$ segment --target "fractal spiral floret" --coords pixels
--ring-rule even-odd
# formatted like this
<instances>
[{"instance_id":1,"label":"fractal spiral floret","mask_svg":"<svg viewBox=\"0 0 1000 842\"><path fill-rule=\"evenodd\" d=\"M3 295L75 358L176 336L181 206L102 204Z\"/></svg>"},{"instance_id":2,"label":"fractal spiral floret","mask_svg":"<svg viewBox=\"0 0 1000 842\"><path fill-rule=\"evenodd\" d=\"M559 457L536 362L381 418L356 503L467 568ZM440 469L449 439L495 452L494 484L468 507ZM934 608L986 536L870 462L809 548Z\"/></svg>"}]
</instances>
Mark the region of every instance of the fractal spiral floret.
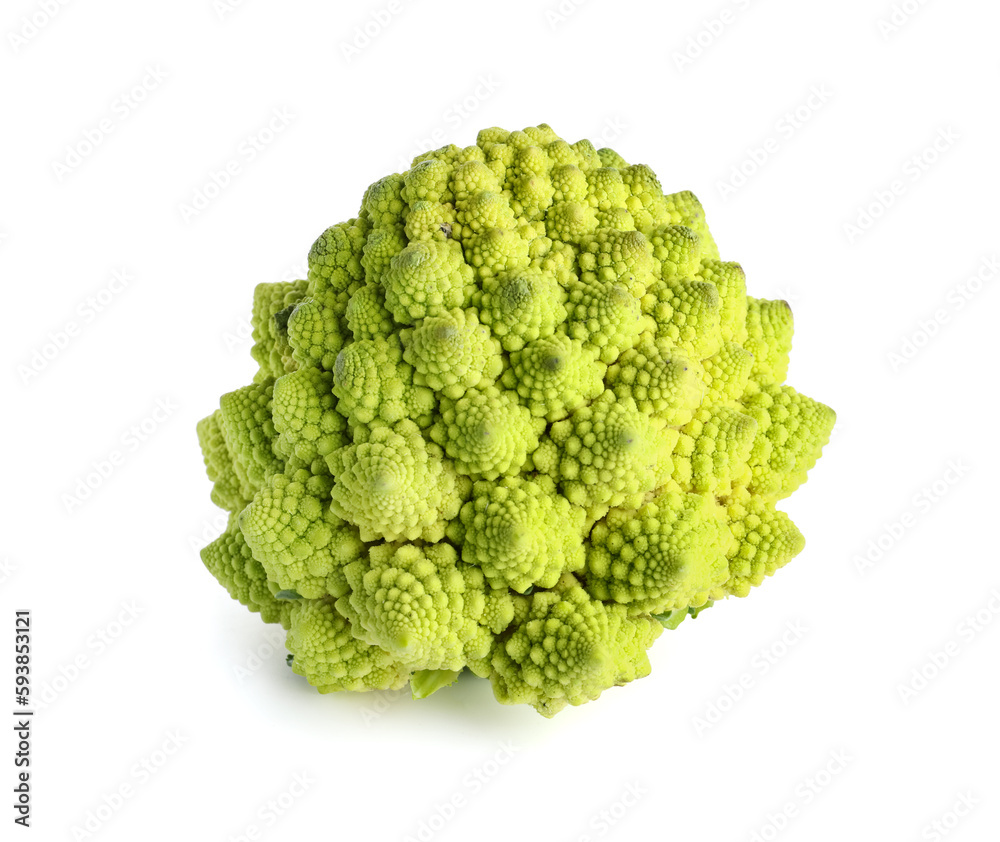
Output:
<instances>
[{"instance_id":1,"label":"fractal spiral floret","mask_svg":"<svg viewBox=\"0 0 1000 842\"><path fill-rule=\"evenodd\" d=\"M205 565L237 601L287 630L290 667L322 692L396 689L409 682L417 699L451 683L463 669L490 681L499 702L529 704L546 717L650 673L647 650L660 633L727 596L743 597L803 550L803 536L775 504L802 484L832 432L834 411L785 385L793 317L786 302L748 297L741 264L721 259L697 199L689 191L665 194L652 170L584 140L569 144L545 124L520 131L484 129L471 147L449 146L417 156L409 170L382 178L367 188L356 218L329 227L311 245L307 280L259 284L253 296L253 356L260 368L251 384L227 394L197 428L215 503L231 512L227 530L201 553Z\"/></svg>"}]
</instances>

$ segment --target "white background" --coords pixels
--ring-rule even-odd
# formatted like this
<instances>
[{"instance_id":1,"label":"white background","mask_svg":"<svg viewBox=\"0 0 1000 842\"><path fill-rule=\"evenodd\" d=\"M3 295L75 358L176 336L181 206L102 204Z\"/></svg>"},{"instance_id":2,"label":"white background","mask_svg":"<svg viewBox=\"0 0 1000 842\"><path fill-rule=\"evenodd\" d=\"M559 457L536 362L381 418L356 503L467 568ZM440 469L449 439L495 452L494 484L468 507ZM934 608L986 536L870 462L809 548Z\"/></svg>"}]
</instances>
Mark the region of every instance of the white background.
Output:
<instances>
[{"instance_id":1,"label":"white background","mask_svg":"<svg viewBox=\"0 0 1000 842\"><path fill-rule=\"evenodd\" d=\"M0 268L5 288L4 373L3 690L13 687L13 609L34 611L33 835L41 839L561 839L992 839L1000 820L996 667L1000 646L995 497L998 464L995 377L998 229L998 8L972 0L894 5L884 2L628 2L443 4L412 0L346 7L318 2L51 2L12 0L1 11ZM838 429L808 483L785 504L809 542L802 555L746 600L732 600L656 642L651 677L546 721L530 709L495 705L487 682L470 680L417 704L400 694L319 696L286 668L281 640L212 581L196 554L224 523L210 501L193 425L254 373L246 327L254 284L301 277L309 244L326 226L355 215L365 186L430 145L471 144L482 126L518 128L546 121L570 141L586 136L656 170L668 192L688 188L700 195L724 258L742 261L752 295L790 300L797 318L789 383L838 410ZM233 160L240 170L197 216L181 212ZM69 505L78 483L117 450L122 457L85 502ZM279 113L286 124L251 161L245 144ZM380 10L385 24L349 58L343 49ZM13 786L11 725L3 724L2 792Z\"/></svg>"}]
</instances>

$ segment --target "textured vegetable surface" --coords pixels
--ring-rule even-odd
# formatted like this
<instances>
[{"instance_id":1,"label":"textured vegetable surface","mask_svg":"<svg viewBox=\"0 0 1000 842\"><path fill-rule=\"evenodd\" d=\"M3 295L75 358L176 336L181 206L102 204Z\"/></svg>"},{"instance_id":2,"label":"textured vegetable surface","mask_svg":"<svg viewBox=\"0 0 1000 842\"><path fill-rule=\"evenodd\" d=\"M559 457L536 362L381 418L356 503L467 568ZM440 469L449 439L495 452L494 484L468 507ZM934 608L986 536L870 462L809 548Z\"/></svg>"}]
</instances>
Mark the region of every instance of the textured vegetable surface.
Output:
<instances>
[{"instance_id":1,"label":"textured vegetable surface","mask_svg":"<svg viewBox=\"0 0 1000 842\"><path fill-rule=\"evenodd\" d=\"M417 157L409 171L379 179L366 190L358 217L326 229L311 247L307 280L259 284L253 295L253 357L260 366L252 384L222 396L219 409L197 425L215 503L232 513L225 533L201 552L205 564L236 600L287 630L292 669L323 692L411 687L419 699L452 682L463 668L490 680L499 702L530 704L547 717L649 673L646 651L658 634L726 596L744 596L803 549L803 536L775 504L803 483L834 425L834 411L785 385L793 319L787 303L748 297L741 265L721 260L698 201L690 192L665 194L652 170L584 140L570 144L543 125L522 131L482 130L474 147L449 146Z\"/></svg>"}]
</instances>

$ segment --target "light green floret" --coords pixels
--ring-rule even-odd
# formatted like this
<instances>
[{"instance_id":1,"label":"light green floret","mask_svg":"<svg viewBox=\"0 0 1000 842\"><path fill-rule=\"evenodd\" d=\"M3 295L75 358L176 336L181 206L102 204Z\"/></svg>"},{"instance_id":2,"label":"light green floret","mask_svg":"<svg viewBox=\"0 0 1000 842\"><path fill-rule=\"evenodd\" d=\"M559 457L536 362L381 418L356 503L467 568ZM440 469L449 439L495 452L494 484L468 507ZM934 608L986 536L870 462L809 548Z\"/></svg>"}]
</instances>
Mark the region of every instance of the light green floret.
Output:
<instances>
[{"instance_id":1,"label":"light green floret","mask_svg":"<svg viewBox=\"0 0 1000 842\"><path fill-rule=\"evenodd\" d=\"M460 232L457 227L457 217L452 205L423 201L419 201L410 206L406 214L405 236L411 241L444 240L454 238L458 239Z\"/></svg>"},{"instance_id":2,"label":"light green floret","mask_svg":"<svg viewBox=\"0 0 1000 842\"><path fill-rule=\"evenodd\" d=\"M220 400L221 426L227 449L234 455L234 471L239 482L242 496L249 500L256 491L262 487L268 477L282 470L282 464L274 449L276 434L272 418L273 378L224 394Z\"/></svg>"},{"instance_id":3,"label":"light green floret","mask_svg":"<svg viewBox=\"0 0 1000 842\"><path fill-rule=\"evenodd\" d=\"M582 343L563 334L556 334L527 343L523 349L510 354L511 367L504 371L501 379L505 388L515 390L523 403L535 416L554 421L568 416L572 411L597 397L603 390L603 375L606 367L596 360L593 352L585 349Z\"/></svg>"},{"instance_id":4,"label":"light green floret","mask_svg":"<svg viewBox=\"0 0 1000 842\"><path fill-rule=\"evenodd\" d=\"M237 600L251 611L259 614L266 623L277 623L288 629L291 601L275 598L268 586L268 577L262 565L255 560L238 526L238 515L232 514L229 519L226 530L213 542L201 550L201 557L206 567L226 589L232 598Z\"/></svg>"},{"instance_id":5,"label":"light green floret","mask_svg":"<svg viewBox=\"0 0 1000 842\"><path fill-rule=\"evenodd\" d=\"M602 167L599 155L596 148L590 140L586 139L581 139L570 145L579 159L578 166L586 170Z\"/></svg>"},{"instance_id":6,"label":"light green floret","mask_svg":"<svg viewBox=\"0 0 1000 842\"><path fill-rule=\"evenodd\" d=\"M804 548L805 540L800 531L785 513L775 510L774 504L743 490L728 501L727 512L735 541L728 556L730 576L718 593L712 596L717 599L728 594L740 597L747 596L752 586L757 586L786 564Z\"/></svg>"},{"instance_id":7,"label":"light green floret","mask_svg":"<svg viewBox=\"0 0 1000 842\"><path fill-rule=\"evenodd\" d=\"M641 312L639 299L633 295L624 283L588 283L581 281L570 285L568 301L564 304L567 316L566 332L571 338L582 342L585 348L593 349L604 364L612 363L620 357L622 353L635 345L644 329L649 327Z\"/></svg>"},{"instance_id":8,"label":"light green floret","mask_svg":"<svg viewBox=\"0 0 1000 842\"><path fill-rule=\"evenodd\" d=\"M497 228L508 230L516 226L515 216L507 199L501 193L483 190L458 203L457 212L457 220L461 228L463 239L467 239L488 229Z\"/></svg>"},{"instance_id":9,"label":"light green floret","mask_svg":"<svg viewBox=\"0 0 1000 842\"><path fill-rule=\"evenodd\" d=\"M394 424L403 419L410 419L425 427L430 423L435 405L434 395L428 388L413 385L413 368L402 360L403 354L399 336L394 335L353 342L338 354L334 367L333 390L338 399L337 410L347 418L352 428L364 425Z\"/></svg>"},{"instance_id":10,"label":"light green floret","mask_svg":"<svg viewBox=\"0 0 1000 842\"><path fill-rule=\"evenodd\" d=\"M449 186L452 170L448 164L439 160L429 159L414 166L403 175L404 184L401 197L411 208L418 202L426 201L432 203L449 203L454 200Z\"/></svg>"},{"instance_id":11,"label":"light green floret","mask_svg":"<svg viewBox=\"0 0 1000 842\"><path fill-rule=\"evenodd\" d=\"M546 234L553 239L568 243L582 243L597 230L598 226L597 210L583 201L578 202L564 201L552 205L546 215Z\"/></svg>"},{"instance_id":12,"label":"light green floret","mask_svg":"<svg viewBox=\"0 0 1000 842\"><path fill-rule=\"evenodd\" d=\"M593 284L622 283L636 298L641 298L649 287L658 277L658 267L653 255L653 249L648 239L639 231L622 231L609 228L601 228L582 242L578 260L582 281Z\"/></svg>"},{"instance_id":13,"label":"light green floret","mask_svg":"<svg viewBox=\"0 0 1000 842\"><path fill-rule=\"evenodd\" d=\"M669 194L664 197L664 203L666 215L670 223L688 227L698 235L701 245L702 258L713 259L718 259L719 255L717 247L707 225L703 208L700 202L692 192L687 190Z\"/></svg>"},{"instance_id":14,"label":"light green floret","mask_svg":"<svg viewBox=\"0 0 1000 842\"><path fill-rule=\"evenodd\" d=\"M482 665L492 651L495 635L500 633L514 620L514 605L509 590L489 588L479 568L458 562L456 550L449 544L439 543L421 547L411 544L384 544L372 547L367 561L349 565L345 572L351 588L351 594L338 600L337 609L348 618L355 632L365 642L388 651L396 661L418 670L460 670L468 664L476 665L480 673L489 673Z\"/></svg>"},{"instance_id":15,"label":"light green floret","mask_svg":"<svg viewBox=\"0 0 1000 842\"><path fill-rule=\"evenodd\" d=\"M405 361L414 367L414 383L419 386L426 386L446 397L456 399L473 387L484 387L493 383L502 371L503 365L499 343L491 337L489 329L480 324L474 309L465 310L453 309L417 322L415 327L402 330L400 334L404 349L403 354Z\"/></svg>"},{"instance_id":16,"label":"light green floret","mask_svg":"<svg viewBox=\"0 0 1000 842\"><path fill-rule=\"evenodd\" d=\"M511 195L510 207L516 219L527 220L537 220L542 218L548 208L552 204L554 191L551 179L546 172L536 174L525 174L516 178L511 185Z\"/></svg>"},{"instance_id":17,"label":"light green floret","mask_svg":"<svg viewBox=\"0 0 1000 842\"><path fill-rule=\"evenodd\" d=\"M749 297L747 301L747 317L746 322L748 337L743 346L753 355L754 363L751 371L748 393L752 393L762 386L781 383L786 379L793 331L793 317L789 305L784 300L766 300Z\"/></svg>"},{"instance_id":18,"label":"light green floret","mask_svg":"<svg viewBox=\"0 0 1000 842\"><path fill-rule=\"evenodd\" d=\"M544 428L544 421L534 417L509 394L491 385L484 389L470 389L459 400L441 399L441 418L429 430L431 438L444 448L456 471L475 479L493 480L502 475L512 475L518 472L529 454L538 446L538 435Z\"/></svg>"},{"instance_id":19,"label":"light green floret","mask_svg":"<svg viewBox=\"0 0 1000 842\"><path fill-rule=\"evenodd\" d=\"M521 349L525 343L550 335L567 316L562 303L567 295L553 277L537 269L525 268L519 271L501 273L484 279L482 283L482 292L473 298L481 320L508 352Z\"/></svg>"},{"instance_id":20,"label":"light green floret","mask_svg":"<svg viewBox=\"0 0 1000 842\"><path fill-rule=\"evenodd\" d=\"M576 250L572 245L553 240L547 237L536 237L530 244L529 252L531 269L549 276L558 286L564 290L568 288L570 284L578 279L578 275L576 271Z\"/></svg>"},{"instance_id":21,"label":"light green floret","mask_svg":"<svg viewBox=\"0 0 1000 842\"><path fill-rule=\"evenodd\" d=\"M378 283L367 283L354 292L347 305L345 313L346 323L354 340L370 339L387 336L394 332L396 327L391 315L385 306L385 291Z\"/></svg>"},{"instance_id":22,"label":"light green floret","mask_svg":"<svg viewBox=\"0 0 1000 842\"><path fill-rule=\"evenodd\" d=\"M489 170L494 174L501 187L507 178L507 170L512 164L516 149L505 142L493 142L482 145L484 156L484 162Z\"/></svg>"},{"instance_id":23,"label":"light green floret","mask_svg":"<svg viewBox=\"0 0 1000 842\"><path fill-rule=\"evenodd\" d=\"M558 137L548 124L543 123L536 126L527 127L523 130L511 131L508 137L508 142L516 148L521 149L531 146L536 146L545 145Z\"/></svg>"},{"instance_id":24,"label":"light green floret","mask_svg":"<svg viewBox=\"0 0 1000 842\"><path fill-rule=\"evenodd\" d=\"M505 477L496 482L477 482L473 487L473 499L462 507L460 537L463 561L480 566L492 587L509 587L521 594L533 586L545 588L554 586L564 572L580 569L584 561L582 531L586 512L557 494L553 483L547 477L531 480L518 477Z\"/></svg>"},{"instance_id":25,"label":"light green floret","mask_svg":"<svg viewBox=\"0 0 1000 842\"><path fill-rule=\"evenodd\" d=\"M494 126L481 129L477 132L476 144L484 149L488 149L495 144L505 144L511 133L509 130L506 130L501 127Z\"/></svg>"},{"instance_id":26,"label":"light green floret","mask_svg":"<svg viewBox=\"0 0 1000 842\"><path fill-rule=\"evenodd\" d=\"M737 486L745 486L750 480L749 459L758 429L757 421L740 410L727 407L702 406L695 414L692 420L683 427L673 453L674 479L681 486L691 491L725 497Z\"/></svg>"},{"instance_id":27,"label":"light green floret","mask_svg":"<svg viewBox=\"0 0 1000 842\"><path fill-rule=\"evenodd\" d=\"M644 496L658 486L656 468L669 454L662 452L663 442L649 416L640 412L632 398L620 399L608 389L589 406L578 408L568 419L552 423L547 439L532 456L534 466L553 477L563 494L570 502L583 507L607 506L639 508Z\"/></svg>"},{"instance_id":28,"label":"light green floret","mask_svg":"<svg viewBox=\"0 0 1000 842\"><path fill-rule=\"evenodd\" d=\"M546 238L546 230L544 220L539 219L533 222L522 221L517 226L515 230L520 236L529 242L529 247L537 238Z\"/></svg>"},{"instance_id":29,"label":"light green floret","mask_svg":"<svg viewBox=\"0 0 1000 842\"><path fill-rule=\"evenodd\" d=\"M365 244L361 261L365 274L366 280L370 283L380 283L388 270L392 261L407 245L407 238L404 226L399 225L375 228L368 237Z\"/></svg>"},{"instance_id":30,"label":"light green floret","mask_svg":"<svg viewBox=\"0 0 1000 842\"><path fill-rule=\"evenodd\" d=\"M621 172L623 180L632 193L626 201L626 206L634 219L637 228L644 231L652 227L656 221L661 220L666 215L666 206L660 182L651 168L643 163L625 167Z\"/></svg>"},{"instance_id":31,"label":"light green floret","mask_svg":"<svg viewBox=\"0 0 1000 842\"><path fill-rule=\"evenodd\" d=\"M662 354L654 342L647 340L635 348L625 351L619 359L609 367L605 381L610 389L621 399L633 398L639 410L663 420L667 425L678 426L687 423L692 417L694 411L702 402L705 391L701 365L677 352Z\"/></svg>"},{"instance_id":32,"label":"light green floret","mask_svg":"<svg viewBox=\"0 0 1000 842\"><path fill-rule=\"evenodd\" d=\"M831 408L800 394L788 386L768 385L744 401L745 412L757 421L758 431L750 457L751 476L750 491L768 499L780 499L792 493L806 480L807 472L814 466L830 436L837 416Z\"/></svg>"},{"instance_id":33,"label":"light green floret","mask_svg":"<svg viewBox=\"0 0 1000 842\"><path fill-rule=\"evenodd\" d=\"M213 483L211 494L212 502L230 512L237 512L246 506L250 498L244 495L242 485L235 469L235 459L225 442L221 410L216 410L213 414L199 421L196 429L208 477Z\"/></svg>"},{"instance_id":34,"label":"light green floret","mask_svg":"<svg viewBox=\"0 0 1000 842\"><path fill-rule=\"evenodd\" d=\"M578 167L568 162L554 167L551 173L555 202L585 203L587 195L587 181L586 174Z\"/></svg>"},{"instance_id":35,"label":"light green floret","mask_svg":"<svg viewBox=\"0 0 1000 842\"><path fill-rule=\"evenodd\" d=\"M464 262L461 246L454 240L412 242L392 259L388 269L381 278L386 294L386 305L396 321L410 326L420 319L441 314L448 309L465 307L474 289L472 268Z\"/></svg>"},{"instance_id":36,"label":"light green floret","mask_svg":"<svg viewBox=\"0 0 1000 842\"><path fill-rule=\"evenodd\" d=\"M304 280L284 283L261 283L255 288L251 322L254 344L251 349L251 356L261 367L254 379L258 382L295 370L296 366L288 340L286 326L291 308L304 299L307 293L307 285Z\"/></svg>"},{"instance_id":37,"label":"light green floret","mask_svg":"<svg viewBox=\"0 0 1000 842\"><path fill-rule=\"evenodd\" d=\"M642 300L642 311L654 319L656 327L652 337L665 348L675 348L692 359L702 360L718 352L722 345L720 297L714 284L692 280L661 280L653 283Z\"/></svg>"},{"instance_id":38,"label":"light green floret","mask_svg":"<svg viewBox=\"0 0 1000 842\"><path fill-rule=\"evenodd\" d=\"M492 684L497 700L505 704L530 703L542 716L551 717L568 705L579 705L598 698L604 690L647 675L650 670L646 650L663 629L650 617L628 618L621 607L608 607L592 598L568 576L569 581L557 590L537 592L531 596L529 612L502 646L498 646L493 658Z\"/></svg>"},{"instance_id":39,"label":"light green floret","mask_svg":"<svg viewBox=\"0 0 1000 842\"><path fill-rule=\"evenodd\" d=\"M365 220L353 219L328 227L314 242L308 254L308 280L310 297L322 300L330 293L345 292L364 279L364 273L361 262L363 251L371 225Z\"/></svg>"},{"instance_id":40,"label":"light green floret","mask_svg":"<svg viewBox=\"0 0 1000 842\"><path fill-rule=\"evenodd\" d=\"M696 233L686 226L661 224L653 228L649 233L649 239L653 248L653 256L660 263L662 279L668 281L678 279L692 278L699 270L701 252L700 241Z\"/></svg>"},{"instance_id":41,"label":"light green floret","mask_svg":"<svg viewBox=\"0 0 1000 842\"><path fill-rule=\"evenodd\" d=\"M740 264L735 262L723 262L716 259L703 259L695 279L711 283L716 287L720 298L720 329L725 340L741 344L745 343L747 338L747 302L745 274Z\"/></svg>"},{"instance_id":42,"label":"light green floret","mask_svg":"<svg viewBox=\"0 0 1000 842\"><path fill-rule=\"evenodd\" d=\"M754 362L754 356L741 345L727 340L716 354L702 361L703 381L707 389L705 395L705 403L711 405L723 405L737 402L746 391Z\"/></svg>"},{"instance_id":43,"label":"light green floret","mask_svg":"<svg viewBox=\"0 0 1000 842\"><path fill-rule=\"evenodd\" d=\"M562 166L572 166L579 167L583 165L583 160L571 144L561 138L556 138L546 145L546 151L553 163L555 168Z\"/></svg>"},{"instance_id":44,"label":"light green floret","mask_svg":"<svg viewBox=\"0 0 1000 842\"><path fill-rule=\"evenodd\" d=\"M476 146L457 147L454 143L436 150L430 150L415 157L411 163L411 167L424 161L434 159L442 161L450 167L456 167L472 161L481 162L485 159L482 150Z\"/></svg>"},{"instance_id":45,"label":"light green floret","mask_svg":"<svg viewBox=\"0 0 1000 842\"><path fill-rule=\"evenodd\" d=\"M516 231L494 228L470 238L464 245L466 259L469 266L473 267L478 278L482 281L503 272L512 273L524 270L530 263L529 252L530 242Z\"/></svg>"},{"instance_id":46,"label":"light green floret","mask_svg":"<svg viewBox=\"0 0 1000 842\"><path fill-rule=\"evenodd\" d=\"M561 140L549 124L545 123L541 123L537 125L527 127L521 132L512 133L515 137L523 134L532 144L544 147Z\"/></svg>"},{"instance_id":47,"label":"light green floret","mask_svg":"<svg viewBox=\"0 0 1000 842\"><path fill-rule=\"evenodd\" d=\"M333 598L294 601L291 609L290 628L286 645L292 656L291 667L293 672L306 678L320 693L398 689L404 686L410 678L410 670L398 663L384 650L361 641L353 634L349 621L335 609Z\"/></svg>"},{"instance_id":48,"label":"light green floret","mask_svg":"<svg viewBox=\"0 0 1000 842\"><path fill-rule=\"evenodd\" d=\"M608 616L609 628L610 649L613 654L613 686L622 686L634 680L648 676L651 669L646 653L653 642L663 631L663 625L653 616L645 614L632 614L626 606L614 604L606 604L605 609Z\"/></svg>"},{"instance_id":49,"label":"light green floret","mask_svg":"<svg viewBox=\"0 0 1000 842\"><path fill-rule=\"evenodd\" d=\"M333 306L328 306L315 299L307 299L295 307L288 315L286 327L288 342L292 350L292 357L301 367L316 366L328 370L332 369L337 354L351 338L344 319L344 310L350 305L344 300L336 300Z\"/></svg>"},{"instance_id":50,"label":"light green floret","mask_svg":"<svg viewBox=\"0 0 1000 842\"><path fill-rule=\"evenodd\" d=\"M629 166L624 158L616 151L608 147L604 147L597 150L601 162L604 167L612 167L620 172Z\"/></svg>"},{"instance_id":51,"label":"light green floret","mask_svg":"<svg viewBox=\"0 0 1000 842\"><path fill-rule=\"evenodd\" d=\"M373 183L367 188L362 201L362 211L375 228L385 228L402 224L402 216L406 205L402 195L404 184L403 175L396 173L384 177Z\"/></svg>"},{"instance_id":52,"label":"light green floret","mask_svg":"<svg viewBox=\"0 0 1000 842\"><path fill-rule=\"evenodd\" d=\"M482 160L472 160L460 164L453 170L451 184L451 188L457 209L461 211L466 204L476 195L482 192L498 194L502 192L502 185L496 174Z\"/></svg>"},{"instance_id":53,"label":"light green floret","mask_svg":"<svg viewBox=\"0 0 1000 842\"><path fill-rule=\"evenodd\" d=\"M332 391L333 374L313 368L305 368L280 378L275 382L272 405L274 427L278 434L274 447L276 452L287 460L294 457L305 464L322 458L348 443L349 439L347 420L336 410L336 399Z\"/></svg>"},{"instance_id":54,"label":"light green floret","mask_svg":"<svg viewBox=\"0 0 1000 842\"><path fill-rule=\"evenodd\" d=\"M545 149L538 145L530 145L517 148L512 163L512 175L515 179L524 177L547 174L551 170L553 163Z\"/></svg>"},{"instance_id":55,"label":"light green floret","mask_svg":"<svg viewBox=\"0 0 1000 842\"><path fill-rule=\"evenodd\" d=\"M625 206L629 193L618 170L612 167L601 166L587 172L588 192L586 201L592 207L599 211L607 211Z\"/></svg>"},{"instance_id":56,"label":"light green floret","mask_svg":"<svg viewBox=\"0 0 1000 842\"><path fill-rule=\"evenodd\" d=\"M584 576L587 590L594 598L624 604L632 611L661 614L671 609L702 605L729 576L726 554L733 541L724 510L708 495L691 494L667 489L636 511L612 509L604 520L597 523L591 533Z\"/></svg>"},{"instance_id":57,"label":"light green floret","mask_svg":"<svg viewBox=\"0 0 1000 842\"><path fill-rule=\"evenodd\" d=\"M280 590L292 592L306 598L317 598L327 594L340 595L346 592L346 581L343 576L343 567L360 556L365 551L357 529L331 512L328 504L331 482L330 478L310 475L307 470L299 470L290 475L276 474L240 515L239 526L254 557L262 564L270 581Z\"/></svg>"},{"instance_id":58,"label":"light green floret","mask_svg":"<svg viewBox=\"0 0 1000 842\"><path fill-rule=\"evenodd\" d=\"M598 227L602 228L625 231L632 231L636 230L635 222L627 208L619 207L606 211L597 211L597 217Z\"/></svg>"},{"instance_id":59,"label":"light green floret","mask_svg":"<svg viewBox=\"0 0 1000 842\"><path fill-rule=\"evenodd\" d=\"M461 502L461 486L450 467L446 466L441 449L436 445L426 443L416 425L411 420L403 420L393 427L375 427L366 440L349 445L331 454L326 460L336 480L331 493L331 508L334 514L357 525L364 541L415 539L438 542L443 537L447 522L457 516Z\"/></svg>"}]
</instances>

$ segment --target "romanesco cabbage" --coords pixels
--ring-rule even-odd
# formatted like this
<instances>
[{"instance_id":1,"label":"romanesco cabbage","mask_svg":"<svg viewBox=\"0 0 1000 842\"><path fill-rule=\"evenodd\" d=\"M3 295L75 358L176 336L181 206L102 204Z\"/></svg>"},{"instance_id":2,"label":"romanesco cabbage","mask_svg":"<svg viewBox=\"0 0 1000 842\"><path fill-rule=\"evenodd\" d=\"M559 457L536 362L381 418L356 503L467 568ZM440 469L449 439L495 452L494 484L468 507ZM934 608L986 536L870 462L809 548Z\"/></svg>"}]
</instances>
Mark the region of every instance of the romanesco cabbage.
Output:
<instances>
[{"instance_id":1,"label":"romanesco cabbage","mask_svg":"<svg viewBox=\"0 0 1000 842\"><path fill-rule=\"evenodd\" d=\"M803 549L803 536L775 504L802 484L832 432L835 412L784 384L792 335L792 314L786 302L749 298L741 264L721 260L698 200L689 191L665 194L652 170L584 140L569 144L545 124L519 131L484 129L473 146L446 146L418 156L407 172L385 176L368 187L356 218L326 228L309 249L307 279L257 285L253 300L254 382L227 394L197 428L215 503L230 512L227 530L201 553L206 566L236 600L286 630L292 669L321 691L395 689L409 682L417 699L451 683L464 670L490 680L499 702L528 704L547 717L649 673L647 650L660 633L727 596L743 597Z\"/></svg>"}]
</instances>

